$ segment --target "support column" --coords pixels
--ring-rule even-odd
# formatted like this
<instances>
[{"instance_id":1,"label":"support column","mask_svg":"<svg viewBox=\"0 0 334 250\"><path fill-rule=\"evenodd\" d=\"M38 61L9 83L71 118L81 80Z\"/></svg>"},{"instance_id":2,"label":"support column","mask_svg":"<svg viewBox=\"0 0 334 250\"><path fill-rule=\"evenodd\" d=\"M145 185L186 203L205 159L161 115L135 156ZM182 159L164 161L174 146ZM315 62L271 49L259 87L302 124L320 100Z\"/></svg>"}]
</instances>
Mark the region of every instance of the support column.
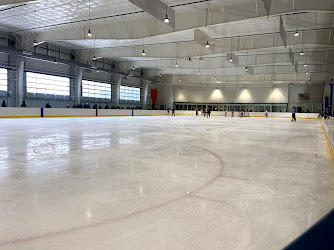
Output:
<instances>
[{"instance_id":1,"label":"support column","mask_svg":"<svg viewBox=\"0 0 334 250\"><path fill-rule=\"evenodd\" d=\"M83 70L82 68L78 68L76 80L75 89L75 102L76 104L80 104L81 100L81 90L82 82Z\"/></svg>"},{"instance_id":2,"label":"support column","mask_svg":"<svg viewBox=\"0 0 334 250\"><path fill-rule=\"evenodd\" d=\"M141 95L141 99L142 109L147 109L147 104L148 88L148 81L143 79L142 80L142 84Z\"/></svg>"},{"instance_id":3,"label":"support column","mask_svg":"<svg viewBox=\"0 0 334 250\"><path fill-rule=\"evenodd\" d=\"M23 100L24 87L23 89L24 83L24 61L19 61L18 64L17 76L16 87L16 106L19 107L20 107L21 104Z\"/></svg>"},{"instance_id":4,"label":"support column","mask_svg":"<svg viewBox=\"0 0 334 250\"><path fill-rule=\"evenodd\" d=\"M330 106L329 113L331 116L333 113L333 83L331 83L330 86L330 103L329 106L330 104L329 108Z\"/></svg>"},{"instance_id":5,"label":"support column","mask_svg":"<svg viewBox=\"0 0 334 250\"><path fill-rule=\"evenodd\" d=\"M115 106L119 106L120 104L120 89L122 76L120 75L116 75L115 80L116 84L113 87L113 95L112 93L113 98L113 102Z\"/></svg>"}]
</instances>

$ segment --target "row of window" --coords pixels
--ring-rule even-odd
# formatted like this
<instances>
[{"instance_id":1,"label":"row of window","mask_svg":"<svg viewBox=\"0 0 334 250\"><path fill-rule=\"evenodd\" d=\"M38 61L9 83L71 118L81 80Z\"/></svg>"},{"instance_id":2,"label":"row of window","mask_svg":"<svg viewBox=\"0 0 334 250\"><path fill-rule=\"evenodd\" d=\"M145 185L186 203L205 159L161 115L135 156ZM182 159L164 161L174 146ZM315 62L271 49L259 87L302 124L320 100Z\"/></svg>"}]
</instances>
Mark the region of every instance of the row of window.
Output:
<instances>
[{"instance_id":1,"label":"row of window","mask_svg":"<svg viewBox=\"0 0 334 250\"><path fill-rule=\"evenodd\" d=\"M70 78L49 75L29 72L26 72L26 85L28 93L49 94L54 95L59 95L70 96ZM83 80L82 83L82 97L98 98L111 99L111 84L109 84L98 82ZM120 89L120 100L136 101L140 101L140 88L121 86ZM7 91L7 69L0 68L0 91Z\"/></svg>"},{"instance_id":2,"label":"row of window","mask_svg":"<svg viewBox=\"0 0 334 250\"><path fill-rule=\"evenodd\" d=\"M7 69L0 68L0 90L3 91L7 91Z\"/></svg>"}]
</instances>

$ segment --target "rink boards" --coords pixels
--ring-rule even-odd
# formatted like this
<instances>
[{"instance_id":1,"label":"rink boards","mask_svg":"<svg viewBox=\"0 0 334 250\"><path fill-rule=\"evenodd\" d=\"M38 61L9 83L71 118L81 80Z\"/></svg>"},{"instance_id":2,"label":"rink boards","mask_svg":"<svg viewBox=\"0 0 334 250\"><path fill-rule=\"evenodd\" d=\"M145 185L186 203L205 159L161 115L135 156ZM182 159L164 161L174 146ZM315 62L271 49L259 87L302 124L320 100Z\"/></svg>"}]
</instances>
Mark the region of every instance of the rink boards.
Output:
<instances>
[{"instance_id":1,"label":"rink boards","mask_svg":"<svg viewBox=\"0 0 334 250\"><path fill-rule=\"evenodd\" d=\"M29 118L52 117L101 117L124 116L167 116L167 110L142 110L120 109L76 109L56 108L52 109L40 108L0 108L0 118ZM297 113L297 118L310 119L317 119L319 114L315 113ZM269 113L269 117L282 118L291 118L292 114L290 113L276 113L272 112L274 113ZM193 116L197 115L195 111L181 111L177 110L175 115ZM264 112L249 112L250 117L265 117ZM225 111L213 111L210 116L225 116ZM237 119L239 112L235 112L234 115ZM228 116L231 116L231 112L228 112ZM199 111L199 115L201 114ZM171 110L170 113L171 116Z\"/></svg>"}]
</instances>

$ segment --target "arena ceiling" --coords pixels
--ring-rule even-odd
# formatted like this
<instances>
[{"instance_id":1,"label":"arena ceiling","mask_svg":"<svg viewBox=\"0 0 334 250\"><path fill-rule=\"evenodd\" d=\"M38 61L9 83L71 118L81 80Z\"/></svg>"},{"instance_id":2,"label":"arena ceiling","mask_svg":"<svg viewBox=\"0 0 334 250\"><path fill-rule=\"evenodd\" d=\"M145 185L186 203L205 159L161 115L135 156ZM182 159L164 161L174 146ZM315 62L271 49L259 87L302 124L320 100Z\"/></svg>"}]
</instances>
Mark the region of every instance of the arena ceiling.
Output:
<instances>
[{"instance_id":1,"label":"arena ceiling","mask_svg":"<svg viewBox=\"0 0 334 250\"><path fill-rule=\"evenodd\" d=\"M75 51L82 61L92 62L94 56L112 60L116 63L121 71L131 71L133 67L137 69L145 69L149 77L159 77L159 75L174 75L174 79L180 79L173 84L192 84L196 83L223 84L228 82L245 83L320 83L334 78L334 2L330 0L272 0L268 16L262 0L202 0L197 1L175 0L163 1L175 10L175 30L126 0L42 0L38 1L14 0L5 0L0 3L0 30L16 37L21 48L30 48L35 40L38 44L47 43L61 45ZM213 39L214 45L209 49L195 41L194 33L198 28ZM282 18L286 33L286 48L279 33L280 18ZM237 64L228 61L231 52L237 56ZM293 56L297 66L291 62L291 53ZM90 29L93 36L89 37L86 32ZM301 35L294 36L297 29ZM147 55L141 54L144 49ZM299 54L303 51L304 55Z\"/></svg>"}]
</instances>

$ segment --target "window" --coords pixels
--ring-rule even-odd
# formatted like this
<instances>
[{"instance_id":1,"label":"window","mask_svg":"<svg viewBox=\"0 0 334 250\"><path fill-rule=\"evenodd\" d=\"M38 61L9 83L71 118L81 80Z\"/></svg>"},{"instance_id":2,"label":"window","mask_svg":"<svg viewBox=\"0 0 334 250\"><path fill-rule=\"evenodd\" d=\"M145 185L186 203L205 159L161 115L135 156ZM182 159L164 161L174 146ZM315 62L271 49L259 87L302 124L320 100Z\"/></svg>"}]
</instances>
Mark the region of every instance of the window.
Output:
<instances>
[{"instance_id":1,"label":"window","mask_svg":"<svg viewBox=\"0 0 334 250\"><path fill-rule=\"evenodd\" d=\"M26 78L27 92L30 93L48 94L59 95L64 95L69 96L70 94L70 79L66 77L61 77L49 75L35 73L27 72L26 74Z\"/></svg>"},{"instance_id":2,"label":"window","mask_svg":"<svg viewBox=\"0 0 334 250\"><path fill-rule=\"evenodd\" d=\"M120 100L137 101L139 102L140 100L140 88L130 87L124 86L120 86Z\"/></svg>"},{"instance_id":3,"label":"window","mask_svg":"<svg viewBox=\"0 0 334 250\"><path fill-rule=\"evenodd\" d=\"M85 97L98 98L111 99L111 84L102 83L98 82L83 80L82 83L82 96Z\"/></svg>"},{"instance_id":4,"label":"window","mask_svg":"<svg viewBox=\"0 0 334 250\"><path fill-rule=\"evenodd\" d=\"M7 69L1 68L0 69L0 91L7 91Z\"/></svg>"}]
</instances>

